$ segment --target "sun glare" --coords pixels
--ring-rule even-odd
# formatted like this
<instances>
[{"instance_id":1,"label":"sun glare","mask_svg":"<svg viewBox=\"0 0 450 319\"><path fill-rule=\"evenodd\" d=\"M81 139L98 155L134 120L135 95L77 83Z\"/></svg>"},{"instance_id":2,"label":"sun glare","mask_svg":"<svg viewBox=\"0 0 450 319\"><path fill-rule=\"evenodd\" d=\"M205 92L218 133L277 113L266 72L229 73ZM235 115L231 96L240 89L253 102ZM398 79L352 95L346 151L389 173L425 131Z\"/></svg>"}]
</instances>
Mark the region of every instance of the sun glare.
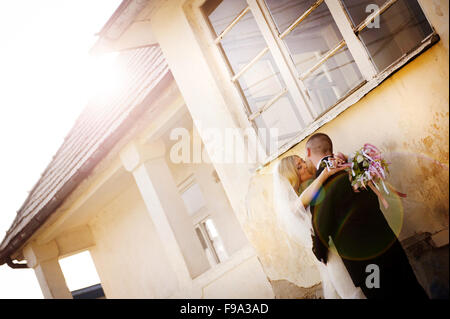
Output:
<instances>
[{"instance_id":1,"label":"sun glare","mask_svg":"<svg viewBox=\"0 0 450 319\"><path fill-rule=\"evenodd\" d=\"M118 55L118 52L113 52L95 56L89 56L87 64L88 69L86 78L88 82L87 93L88 96L105 96L109 92L113 92L119 88L121 76L120 70L115 63Z\"/></svg>"},{"instance_id":2,"label":"sun glare","mask_svg":"<svg viewBox=\"0 0 450 319\"><path fill-rule=\"evenodd\" d=\"M90 96L107 93L117 89L121 78L118 69L113 65L117 54L107 54L100 56L90 56L88 53L97 39L95 33L99 31L120 4L121 0L76 1L70 0L24 0L20 1L2 1L0 8L0 36L1 40L0 59L0 107L2 111L0 118L0 142L4 149L8 150L8 156L1 156L0 167L8 167L1 175L3 183L0 187L0 193L9 195L2 198L0 220L0 230L3 234L10 226L16 216L16 212L28 195L30 190L37 181L89 100ZM14 270L3 264L0 268L0 298L43 298L33 270ZM84 272L83 267L92 263L86 254L75 258L68 270L72 290L79 286L99 283L92 265Z\"/></svg>"}]
</instances>

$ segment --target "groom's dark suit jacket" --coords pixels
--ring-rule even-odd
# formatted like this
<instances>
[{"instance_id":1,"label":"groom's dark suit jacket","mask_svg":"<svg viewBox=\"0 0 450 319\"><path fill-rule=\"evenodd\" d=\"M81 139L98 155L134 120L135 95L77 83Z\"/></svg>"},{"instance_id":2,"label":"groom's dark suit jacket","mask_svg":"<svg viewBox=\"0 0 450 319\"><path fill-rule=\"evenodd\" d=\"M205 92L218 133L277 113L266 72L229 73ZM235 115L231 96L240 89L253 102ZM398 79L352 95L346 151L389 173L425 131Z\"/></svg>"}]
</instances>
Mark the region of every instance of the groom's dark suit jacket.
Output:
<instances>
[{"instance_id":1,"label":"groom's dark suit jacket","mask_svg":"<svg viewBox=\"0 0 450 319\"><path fill-rule=\"evenodd\" d=\"M329 238L331 238L349 273L355 285L361 287L367 297L388 297L399 292L398 285L407 286L399 289L407 289L412 290L412 297L426 297L422 287L416 286L417 282L408 260L396 236L388 224L379 207L378 196L371 190L362 190L358 193L353 191L348 173L342 171L330 177L323 185L311 204L314 231L313 242L313 251L317 258L326 263L329 244ZM381 289L367 289L365 283L367 276L366 267L370 264L375 264L380 267L381 281ZM317 177L324 168L317 170Z\"/></svg>"}]
</instances>

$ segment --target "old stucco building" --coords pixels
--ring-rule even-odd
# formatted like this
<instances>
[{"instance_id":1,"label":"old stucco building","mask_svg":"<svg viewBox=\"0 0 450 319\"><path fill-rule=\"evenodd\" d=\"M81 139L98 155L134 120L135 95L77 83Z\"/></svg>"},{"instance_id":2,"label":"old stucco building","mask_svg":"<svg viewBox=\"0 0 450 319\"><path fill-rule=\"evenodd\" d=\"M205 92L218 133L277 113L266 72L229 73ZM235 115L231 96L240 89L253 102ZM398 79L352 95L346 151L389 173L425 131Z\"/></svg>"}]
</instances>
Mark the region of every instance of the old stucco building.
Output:
<instances>
[{"instance_id":1,"label":"old stucco building","mask_svg":"<svg viewBox=\"0 0 450 319\"><path fill-rule=\"evenodd\" d=\"M71 298L57 259L86 250L90 252L107 298L306 298L320 295L320 281L311 254L295 244L278 226L272 207L271 167L280 157L294 153L304 156L304 141L315 131L325 132L333 138L336 150L349 154L366 142L379 146L392 164L388 182L409 196L405 199L390 198L391 208L384 213L404 244L420 282L433 298L433 287L448 286L448 116L448 0L167 0L125 0L100 32L92 53L120 52L116 65L122 72L122 86L108 95L92 99L21 208L0 247L0 263L19 268L24 266L33 268L46 298ZM216 155L226 148L226 139L211 138L211 128L221 132L232 129L236 143L243 146L238 155L261 154L256 161L224 160ZM189 148L188 161L173 161L173 151L181 132L188 132ZM278 135L267 134L266 128L278 128ZM259 138L250 138L251 132L261 132ZM205 150L199 160L197 149ZM267 142L277 140L276 146Z\"/></svg>"}]
</instances>

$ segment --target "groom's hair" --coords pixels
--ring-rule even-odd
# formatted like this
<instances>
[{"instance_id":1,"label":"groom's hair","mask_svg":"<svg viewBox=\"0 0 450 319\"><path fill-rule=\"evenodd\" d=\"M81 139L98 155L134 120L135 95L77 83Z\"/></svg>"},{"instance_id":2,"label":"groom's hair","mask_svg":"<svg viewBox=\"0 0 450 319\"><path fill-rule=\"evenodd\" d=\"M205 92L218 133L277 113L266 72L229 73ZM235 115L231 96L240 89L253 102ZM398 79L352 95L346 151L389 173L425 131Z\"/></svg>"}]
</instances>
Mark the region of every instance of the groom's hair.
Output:
<instances>
[{"instance_id":1,"label":"groom's hair","mask_svg":"<svg viewBox=\"0 0 450 319\"><path fill-rule=\"evenodd\" d=\"M309 138L306 144L306 147L310 149L315 154L319 155L323 155L332 154L333 152L333 145L331 140L329 136L323 133L316 133Z\"/></svg>"}]
</instances>

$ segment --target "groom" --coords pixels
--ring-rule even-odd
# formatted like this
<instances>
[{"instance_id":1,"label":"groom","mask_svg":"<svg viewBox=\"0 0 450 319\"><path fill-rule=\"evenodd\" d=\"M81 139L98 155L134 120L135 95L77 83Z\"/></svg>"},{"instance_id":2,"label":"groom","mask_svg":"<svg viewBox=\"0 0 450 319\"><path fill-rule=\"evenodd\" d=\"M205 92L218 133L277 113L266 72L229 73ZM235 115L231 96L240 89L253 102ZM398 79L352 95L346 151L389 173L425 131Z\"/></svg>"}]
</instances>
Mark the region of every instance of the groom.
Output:
<instances>
[{"instance_id":1,"label":"groom","mask_svg":"<svg viewBox=\"0 0 450 319\"><path fill-rule=\"evenodd\" d=\"M332 241L343 261L355 285L362 289L367 298L401 298L428 299L427 295L417 281L406 255L400 243L388 224L379 207L378 198L372 190L353 191L347 172L342 171L329 178L315 197L311 205L312 219L314 231L313 242L313 252L319 260L326 264L328 250ZM333 156L333 148L331 139L325 134L317 133L310 137L306 145L308 170L318 176L326 166L326 160Z\"/></svg>"}]
</instances>

